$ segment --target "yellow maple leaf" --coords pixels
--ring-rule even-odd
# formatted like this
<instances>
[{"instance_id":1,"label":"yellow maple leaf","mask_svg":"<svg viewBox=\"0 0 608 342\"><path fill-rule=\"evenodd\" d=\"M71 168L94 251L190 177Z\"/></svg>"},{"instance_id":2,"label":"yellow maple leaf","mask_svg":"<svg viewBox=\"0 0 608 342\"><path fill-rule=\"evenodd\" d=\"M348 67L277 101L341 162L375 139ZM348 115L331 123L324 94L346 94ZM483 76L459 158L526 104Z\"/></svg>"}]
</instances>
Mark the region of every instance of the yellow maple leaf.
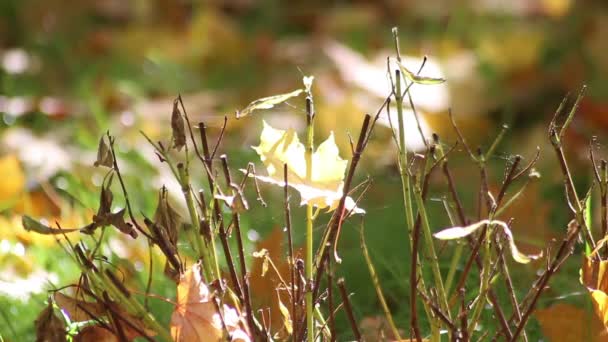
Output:
<instances>
[{"instance_id":1,"label":"yellow maple leaf","mask_svg":"<svg viewBox=\"0 0 608 342\"><path fill-rule=\"evenodd\" d=\"M306 179L307 167L305 157L305 146L300 142L294 129L284 130L275 129L265 122L260 139L260 145L252 148L258 153L268 172L268 177L256 175L259 180L281 186L284 185L283 166L287 164L289 185L298 191L301 196L301 204L311 204L321 209L326 208L330 211L336 209L343 194L343 182L348 161L340 157L333 133L321 144L313 154L312 159L313 168L310 181ZM345 204L346 209L355 213L364 213L363 209L357 208L353 199L347 196Z\"/></svg>"}]
</instances>

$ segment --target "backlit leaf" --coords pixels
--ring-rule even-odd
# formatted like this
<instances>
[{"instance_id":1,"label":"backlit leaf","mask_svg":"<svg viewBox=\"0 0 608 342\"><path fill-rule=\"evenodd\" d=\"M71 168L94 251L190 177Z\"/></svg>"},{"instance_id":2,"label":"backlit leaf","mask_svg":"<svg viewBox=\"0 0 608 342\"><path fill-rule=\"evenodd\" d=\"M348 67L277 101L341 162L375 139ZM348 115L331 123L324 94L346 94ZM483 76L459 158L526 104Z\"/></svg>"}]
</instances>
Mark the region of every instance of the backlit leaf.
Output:
<instances>
[{"instance_id":1,"label":"backlit leaf","mask_svg":"<svg viewBox=\"0 0 608 342\"><path fill-rule=\"evenodd\" d=\"M326 208L330 211L336 209L342 196L343 182L348 161L341 158L332 133L315 151L312 158L313 169L310 182L306 178L307 167L305 157L305 147L299 140L293 128L286 131L273 128L264 121L264 127L260 139L260 145L252 148L258 153L268 172L268 176L254 176L260 180L277 185L283 186L283 165L287 163L288 171L288 184L300 193L302 205L310 203L319 208ZM352 198L347 197L346 204L346 209L355 213L364 213L363 209L357 208Z\"/></svg>"},{"instance_id":2,"label":"backlit leaf","mask_svg":"<svg viewBox=\"0 0 608 342\"><path fill-rule=\"evenodd\" d=\"M303 91L303 89L298 89L289 93L288 93L266 97L258 99L250 103L247 107L240 111L237 111L236 116L237 119L248 115L257 110L266 109L271 109L276 105L284 102L288 100L293 97L300 95Z\"/></svg>"}]
</instances>

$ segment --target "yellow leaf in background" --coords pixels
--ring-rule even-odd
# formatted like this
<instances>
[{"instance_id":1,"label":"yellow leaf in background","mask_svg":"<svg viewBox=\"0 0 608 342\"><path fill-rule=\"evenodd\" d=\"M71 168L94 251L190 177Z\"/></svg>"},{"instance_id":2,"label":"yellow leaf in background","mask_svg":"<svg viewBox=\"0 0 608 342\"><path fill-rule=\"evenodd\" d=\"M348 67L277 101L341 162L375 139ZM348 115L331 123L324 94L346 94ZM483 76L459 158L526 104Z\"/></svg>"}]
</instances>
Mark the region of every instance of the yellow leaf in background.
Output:
<instances>
[{"instance_id":1,"label":"yellow leaf in background","mask_svg":"<svg viewBox=\"0 0 608 342\"><path fill-rule=\"evenodd\" d=\"M264 122L260 145L253 148L259 155L267 170L269 177L255 176L262 181L283 186L283 166L287 163L288 171L288 183L301 194L301 204L312 204L319 208L328 208L333 211L337 206L342 196L343 181L348 161L341 158L332 133L317 149L313 154L312 160L313 168L310 182L306 178L307 167L305 157L305 147L299 140L295 131L291 128L287 131L276 129ZM364 213L363 209L357 208L352 198L348 197L346 203L346 209L351 210L355 213Z\"/></svg>"},{"instance_id":2,"label":"yellow leaf in background","mask_svg":"<svg viewBox=\"0 0 608 342\"><path fill-rule=\"evenodd\" d=\"M586 286L590 293L594 309L597 316L603 323L606 329L608 326L608 273L606 272L608 269L608 261L598 261L590 257L585 257L581 271L581 283Z\"/></svg>"},{"instance_id":3,"label":"yellow leaf in background","mask_svg":"<svg viewBox=\"0 0 608 342\"><path fill-rule=\"evenodd\" d=\"M539 322L544 335L550 342L568 342L575 341L604 342L608 341L608 334L602 324L592 313L588 313L581 309L569 304L559 303L548 308L535 310L534 315Z\"/></svg>"},{"instance_id":4,"label":"yellow leaf in background","mask_svg":"<svg viewBox=\"0 0 608 342\"><path fill-rule=\"evenodd\" d=\"M8 155L0 158L0 173L3 177L0 177L0 207L5 205L24 191L26 180L18 159L15 155Z\"/></svg>"}]
</instances>

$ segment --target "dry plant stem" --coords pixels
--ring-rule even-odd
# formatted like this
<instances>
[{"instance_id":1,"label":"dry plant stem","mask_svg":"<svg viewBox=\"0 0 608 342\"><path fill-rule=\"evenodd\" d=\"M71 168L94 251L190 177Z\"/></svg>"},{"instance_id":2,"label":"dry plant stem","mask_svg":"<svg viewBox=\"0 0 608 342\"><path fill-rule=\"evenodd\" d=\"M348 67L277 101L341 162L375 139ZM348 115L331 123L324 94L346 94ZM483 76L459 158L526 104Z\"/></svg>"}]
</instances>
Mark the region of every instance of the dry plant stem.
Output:
<instances>
[{"instance_id":1,"label":"dry plant stem","mask_svg":"<svg viewBox=\"0 0 608 342\"><path fill-rule=\"evenodd\" d=\"M585 222L584 215L584 209L575 188L572 176L568 166L560 139L557 135L556 131L553 128L550 132L550 139L556 153L566 184L567 191L572 197L574 203L570 203L576 212L576 220L581 226L586 240L592 248L590 249L595 249L595 242L590 231Z\"/></svg>"},{"instance_id":2,"label":"dry plant stem","mask_svg":"<svg viewBox=\"0 0 608 342\"><path fill-rule=\"evenodd\" d=\"M601 225L602 237L606 236L608 232L608 169L606 160L601 160L601 187L602 191L601 196Z\"/></svg>"},{"instance_id":3,"label":"dry plant stem","mask_svg":"<svg viewBox=\"0 0 608 342\"><path fill-rule=\"evenodd\" d=\"M337 285L340 291L341 296L343 301L344 307L346 313L352 330L356 341L361 341L362 337L357 324L352 308L346 288L344 278L340 278L337 282Z\"/></svg>"},{"instance_id":4,"label":"dry plant stem","mask_svg":"<svg viewBox=\"0 0 608 342\"><path fill-rule=\"evenodd\" d=\"M333 276L331 266L331 260L329 257L326 261L326 265L325 267L327 271L327 290L328 312L329 312L328 321L330 332L330 342L335 342L337 339L335 324L334 311L333 288ZM296 341L296 338L294 334L294 341ZM294 304L295 307L295 301Z\"/></svg>"},{"instance_id":5,"label":"dry plant stem","mask_svg":"<svg viewBox=\"0 0 608 342\"><path fill-rule=\"evenodd\" d=\"M306 303L307 335L309 342L314 342L315 333L314 326L313 307L314 303L313 298L313 240L313 225L314 221L313 214L313 206L310 202L306 207L306 258L305 262L306 282L306 293L305 297ZM314 117L315 115L312 94L309 93L306 99L307 121L307 139L305 155L306 167L306 179L309 184L312 182L313 158L314 134Z\"/></svg>"},{"instance_id":6,"label":"dry plant stem","mask_svg":"<svg viewBox=\"0 0 608 342\"><path fill-rule=\"evenodd\" d=\"M457 328L456 327L449 317L425 294L420 291L419 290L419 294L426 303L430 306L432 310L435 314L449 329L452 335L452 336L456 336L455 332L456 334Z\"/></svg>"},{"instance_id":7,"label":"dry plant stem","mask_svg":"<svg viewBox=\"0 0 608 342\"><path fill-rule=\"evenodd\" d=\"M516 296L513 284L507 264L504 255L499 250L497 255L500 255L499 260L505 280L506 287L510 297L513 310L514 314L515 312L516 323L519 323L521 320L521 316L520 305ZM527 335L524 330L523 335L524 342L528 341ZM497 249L501 249L503 247L497 244Z\"/></svg>"},{"instance_id":8,"label":"dry plant stem","mask_svg":"<svg viewBox=\"0 0 608 342\"><path fill-rule=\"evenodd\" d=\"M605 160L602 160L601 169L602 175L599 173L593 150L593 146L596 141L596 137L593 137L589 145L589 155L592 165L593 173L595 180L599 187L600 191L601 217L601 236L603 239L606 235L606 224L607 226L606 217L606 184L604 180L604 174L606 170Z\"/></svg>"},{"instance_id":9,"label":"dry plant stem","mask_svg":"<svg viewBox=\"0 0 608 342\"><path fill-rule=\"evenodd\" d=\"M428 256L431 260L431 267L434 278L434 284L436 289L437 289L440 308L445 311L449 318L450 314L448 308L448 304L443 281L439 266L439 262L435 251L433 237L432 235L428 218L422 197L422 190L418 187L413 191L421 218L424 237Z\"/></svg>"},{"instance_id":10,"label":"dry plant stem","mask_svg":"<svg viewBox=\"0 0 608 342\"><path fill-rule=\"evenodd\" d=\"M536 303L545 289L551 277L557 272L559 268L571 253L571 245L576 241L578 234L581 230L581 226L577 224L575 231L566 233L568 234L563 240L551 264L545 272L541 275L539 280L533 288L534 290L530 303L523 314L510 341L516 341L524 329L527 322L531 314L535 309Z\"/></svg>"},{"instance_id":11,"label":"dry plant stem","mask_svg":"<svg viewBox=\"0 0 608 342\"><path fill-rule=\"evenodd\" d=\"M208 252L209 250L201 244L201 240L197 233L200 231L200 222L199 217L194 205L194 201L191 195L189 173L182 163L178 163L177 167L181 189L186 201L187 207L191 222L191 226L185 226L184 230L195 253L203 262L203 267L205 279L209 280L213 279L217 279L217 277L214 273Z\"/></svg>"},{"instance_id":12,"label":"dry plant stem","mask_svg":"<svg viewBox=\"0 0 608 342\"><path fill-rule=\"evenodd\" d=\"M392 332L394 337L398 340L401 340L400 334L396 326L387 303L384 296L380 283L379 279L377 275L367 248L364 237L364 226L362 220L360 230L360 243L362 250L372 281L374 287L383 310ZM420 335L419 330L416 336ZM414 326L415 331L418 326ZM327 285L331 287L331 284Z\"/></svg>"},{"instance_id":13,"label":"dry plant stem","mask_svg":"<svg viewBox=\"0 0 608 342\"><path fill-rule=\"evenodd\" d=\"M128 312L138 318L142 319L146 325L158 333L162 340L171 341L172 339L168 331L158 323L150 313L136 300L132 297L128 297L115 287L114 283L109 279L105 273L101 272L96 272L94 269L82 268L82 272L86 274L93 288L100 293L107 292L115 301L120 302L121 306Z\"/></svg>"},{"instance_id":14,"label":"dry plant stem","mask_svg":"<svg viewBox=\"0 0 608 342\"><path fill-rule=\"evenodd\" d=\"M297 324L298 320L297 315L297 296L295 288L296 274L293 246L292 233L291 216L289 199L288 184L288 167L285 163L283 168L284 178L284 192L285 214L286 229L287 231L288 254L290 270L291 284L291 316L293 327L293 341L298 341L298 337L297 335L298 329ZM332 323L330 320L330 328L332 327ZM334 331L332 329L332 337Z\"/></svg>"},{"instance_id":15,"label":"dry plant stem","mask_svg":"<svg viewBox=\"0 0 608 342\"><path fill-rule=\"evenodd\" d=\"M249 278L246 266L244 248L240 224L240 218L238 213L234 208L232 211L232 221L236 235L238 249L241 274L241 278L242 292L248 326L250 331L253 336L257 335L256 325L254 321L253 311L251 301L249 283ZM221 159L225 177L228 184L231 185L232 181L226 155L223 155L219 158Z\"/></svg>"},{"instance_id":16,"label":"dry plant stem","mask_svg":"<svg viewBox=\"0 0 608 342\"><path fill-rule=\"evenodd\" d=\"M576 100L558 134L556 124L557 118L561 113L565 105L567 97L564 99L556 111L549 128L549 139L556 153L563 174L566 182L566 186L571 195L574 200L574 206L576 213L576 217L577 221L582 228L585 238L591 247L591 249L595 249L595 242L591 232L585 221L584 214L584 209L575 188L572 176L567 163L563 149L562 142L563 137L577 110L580 102L584 96L587 87L584 85L579 93Z\"/></svg>"},{"instance_id":17,"label":"dry plant stem","mask_svg":"<svg viewBox=\"0 0 608 342\"><path fill-rule=\"evenodd\" d=\"M214 212L213 221L217 228L229 271L232 282L237 296L242 303L244 303L243 289L238 277L235 264L228 240L228 236L225 227L221 211L221 207L218 199L213 198L213 206ZM212 159L209 150L205 124L201 122L199 125L204 161L207 170L212 170ZM207 172L207 176L209 185L210 193L213 194L215 187L215 182L210 172Z\"/></svg>"},{"instance_id":18,"label":"dry plant stem","mask_svg":"<svg viewBox=\"0 0 608 342\"><path fill-rule=\"evenodd\" d=\"M128 214L136 229L145 236L149 239L154 240L148 233L144 231L135 219L132 211L131 206L126 188L119 168L118 166L117 159L114 146L114 139L108 132L107 135L110 145L110 151L112 155L113 161L113 168L119 180L119 181L123 195L124 196Z\"/></svg>"},{"instance_id":19,"label":"dry plant stem","mask_svg":"<svg viewBox=\"0 0 608 342\"><path fill-rule=\"evenodd\" d=\"M555 274L563 262L569 255L570 245L575 241L577 236L581 229L585 232L585 237L592 248L595 248L595 244L588 228L585 223L583 209L575 189L572 178L563 150L561 139L575 112L584 90L584 87L562 128L559 135L557 133L555 123L557 117L563 109L565 102L565 98L558 108L549 129L549 137L558 159L566 183L567 191L573 196L575 204L577 225L574 232L568 232L548 269L541 275L530 303L527 310L524 312L511 341L515 341L524 328L530 315L533 311L537 302L553 274Z\"/></svg>"}]
</instances>

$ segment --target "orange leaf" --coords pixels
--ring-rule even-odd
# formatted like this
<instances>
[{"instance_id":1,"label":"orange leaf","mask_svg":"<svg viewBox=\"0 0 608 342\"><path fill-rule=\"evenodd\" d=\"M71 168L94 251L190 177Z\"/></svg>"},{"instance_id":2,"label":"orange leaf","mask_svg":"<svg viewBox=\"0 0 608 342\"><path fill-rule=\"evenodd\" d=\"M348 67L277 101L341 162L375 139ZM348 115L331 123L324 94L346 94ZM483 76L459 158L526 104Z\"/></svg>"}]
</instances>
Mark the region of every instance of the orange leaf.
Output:
<instances>
[{"instance_id":1,"label":"orange leaf","mask_svg":"<svg viewBox=\"0 0 608 342\"><path fill-rule=\"evenodd\" d=\"M177 289L177 304L171 318L170 328L172 337L176 341L225 341L223 325L224 323L232 341L250 341L249 335L245 332L243 320L238 314L236 310L226 305L223 306L222 315L219 314L213 301L213 297L202 278L201 273L200 263L196 263L181 276Z\"/></svg>"}]
</instances>

